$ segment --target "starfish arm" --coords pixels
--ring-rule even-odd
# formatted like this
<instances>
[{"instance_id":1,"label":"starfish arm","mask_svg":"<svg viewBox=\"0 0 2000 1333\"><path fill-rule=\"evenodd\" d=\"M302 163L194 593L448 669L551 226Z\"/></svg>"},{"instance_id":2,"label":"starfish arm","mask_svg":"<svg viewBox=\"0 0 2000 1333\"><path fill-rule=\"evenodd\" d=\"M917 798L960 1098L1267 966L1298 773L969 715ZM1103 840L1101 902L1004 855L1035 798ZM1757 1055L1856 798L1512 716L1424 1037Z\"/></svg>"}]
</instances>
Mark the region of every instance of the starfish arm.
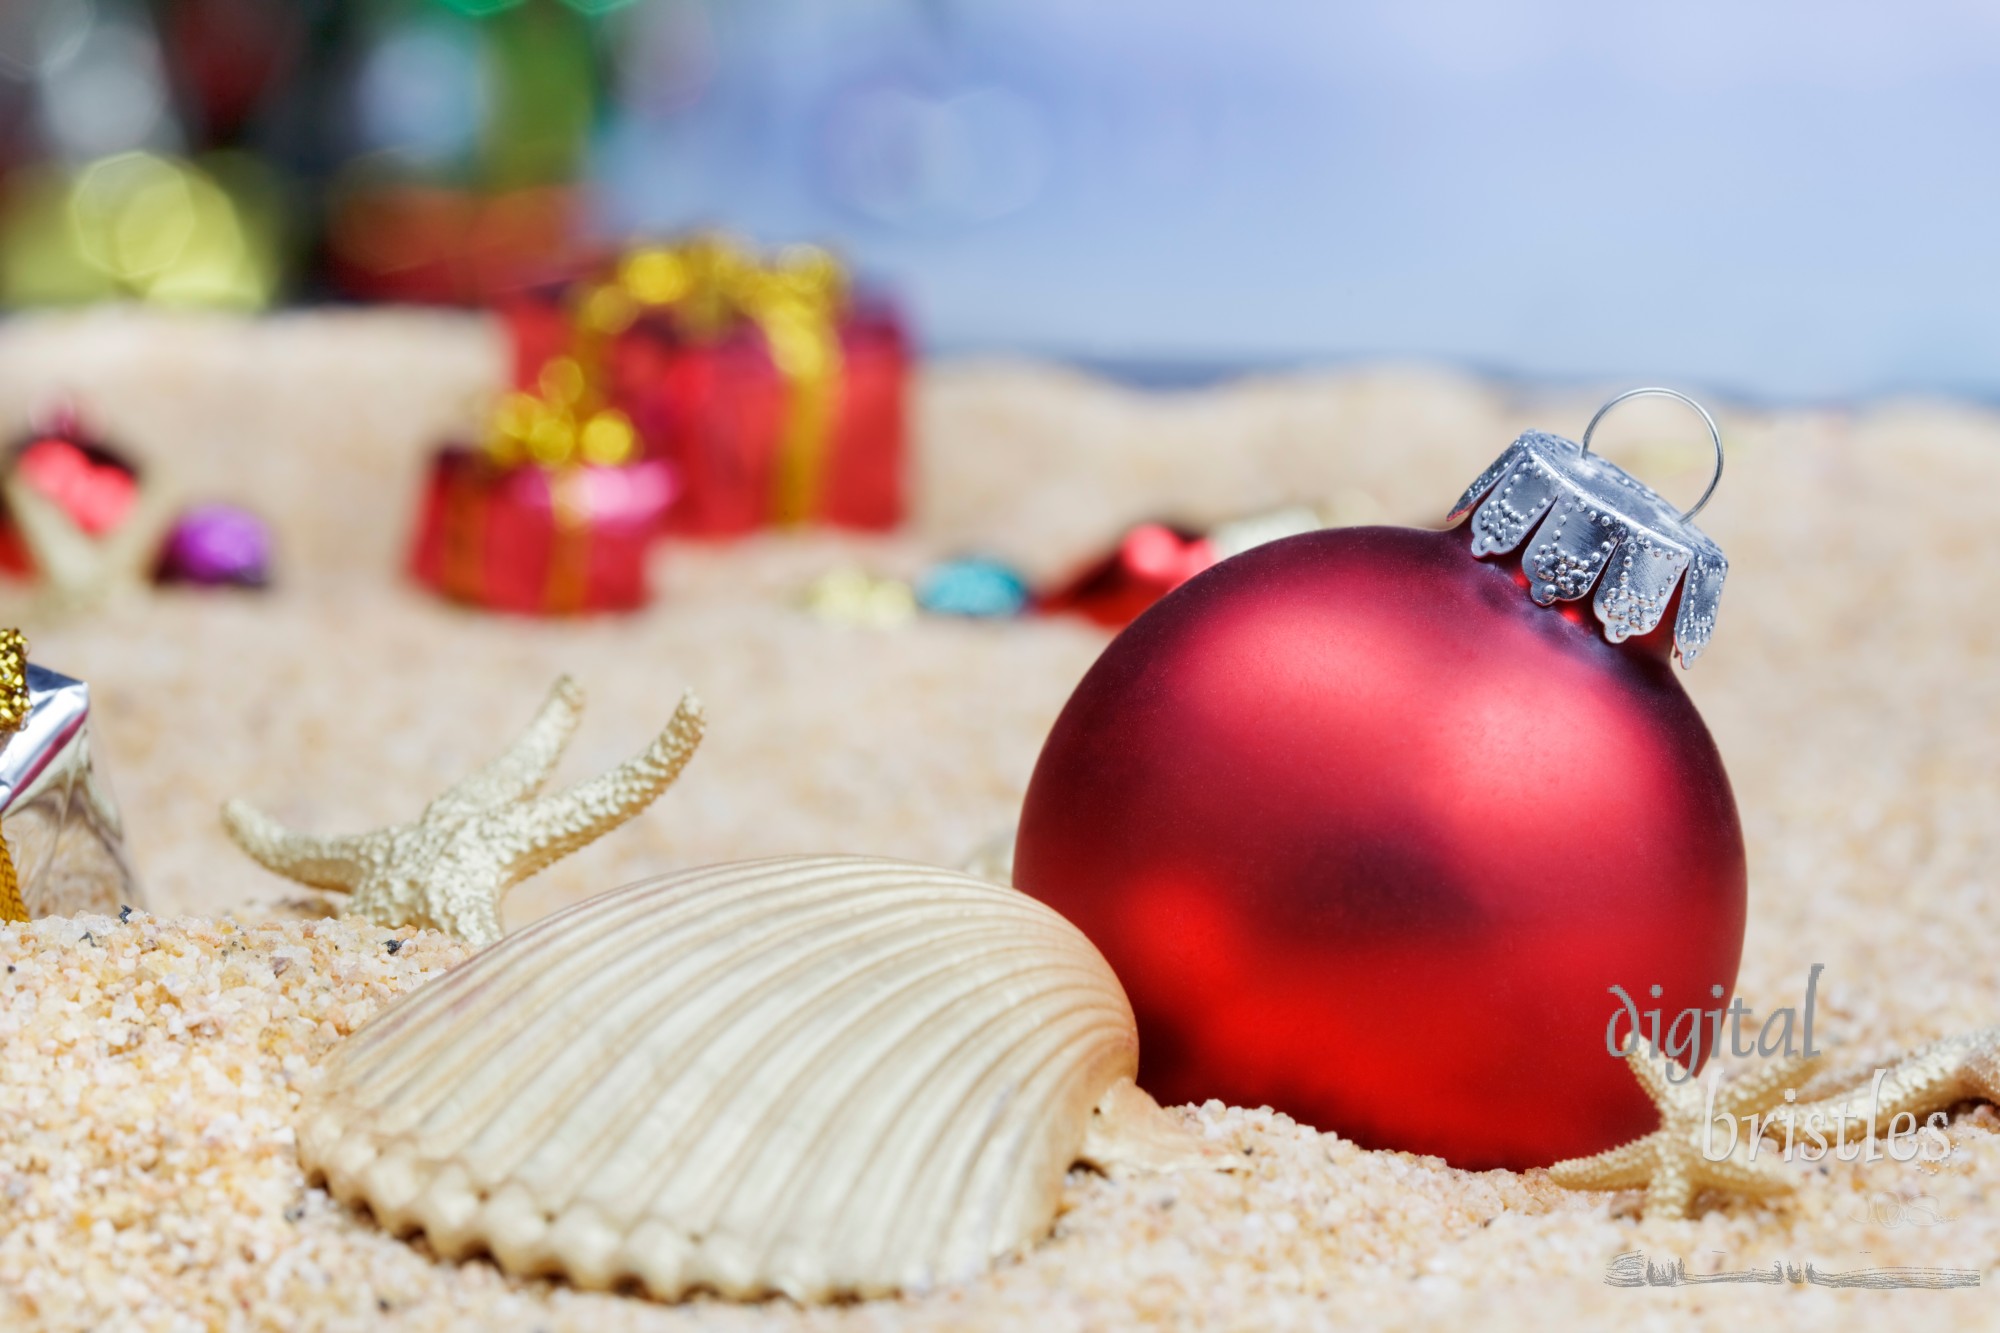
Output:
<instances>
[{"instance_id":1,"label":"starfish arm","mask_svg":"<svg viewBox=\"0 0 2000 1333\"><path fill-rule=\"evenodd\" d=\"M1920 1116L1981 1094L1980 1081L1990 1065L1990 1049L1995 1030L1988 1029L1941 1039L1916 1050L1892 1067L1882 1082L1876 1104L1879 1128L1885 1133L1888 1119L1905 1110ZM1865 1118L1873 1074L1845 1094L1849 1103L1857 1103ZM1981 1049L1989 1051L1987 1061L1980 1061Z\"/></svg>"},{"instance_id":2,"label":"starfish arm","mask_svg":"<svg viewBox=\"0 0 2000 1333\"><path fill-rule=\"evenodd\" d=\"M1823 1057L1816 1055L1792 1059L1773 1064L1734 1080L1723 1088L1717 1097L1718 1109L1740 1116L1764 1111L1783 1101L1784 1093L1804 1085L1820 1067Z\"/></svg>"},{"instance_id":3,"label":"starfish arm","mask_svg":"<svg viewBox=\"0 0 2000 1333\"><path fill-rule=\"evenodd\" d=\"M1720 1161L1700 1160L1697 1173L1703 1183L1712 1187L1750 1195L1769 1196L1793 1192L1794 1182L1779 1169L1774 1158L1752 1162L1731 1158Z\"/></svg>"},{"instance_id":4,"label":"starfish arm","mask_svg":"<svg viewBox=\"0 0 2000 1333\"><path fill-rule=\"evenodd\" d=\"M1699 1113L1704 1097L1700 1082L1692 1076L1686 1076L1684 1081L1668 1081L1669 1070L1677 1070L1685 1076L1685 1067L1661 1054L1653 1044L1644 1038L1639 1038L1625 1057L1626 1063L1646 1094L1662 1111L1663 1117L1673 1109L1685 1113Z\"/></svg>"},{"instance_id":5,"label":"starfish arm","mask_svg":"<svg viewBox=\"0 0 2000 1333\"><path fill-rule=\"evenodd\" d=\"M462 866L447 862L436 867L433 879L424 886L417 900L404 906L399 914L405 919L398 923L441 930L482 948L501 939L500 900L506 886L495 882L484 866L467 875Z\"/></svg>"},{"instance_id":6,"label":"starfish arm","mask_svg":"<svg viewBox=\"0 0 2000 1333\"><path fill-rule=\"evenodd\" d=\"M1834 1130L1844 1112L1848 1137L1865 1132L1871 1108L1875 1115L1877 1132L1886 1134L1895 1117L1906 1112L1921 1118L1974 1095L1991 1099L1997 1083L1990 1049L2000 1030L1990 1029L1934 1042L1910 1054L1889 1069L1877 1092L1872 1072L1837 1094L1798 1107L1793 1116L1800 1123L1816 1112L1824 1128Z\"/></svg>"},{"instance_id":7,"label":"starfish arm","mask_svg":"<svg viewBox=\"0 0 2000 1333\"><path fill-rule=\"evenodd\" d=\"M567 674L556 681L544 705L516 742L505 753L433 800L426 812L426 818L469 816L536 795L554 769L577 726L584 703L584 693Z\"/></svg>"},{"instance_id":8,"label":"starfish arm","mask_svg":"<svg viewBox=\"0 0 2000 1333\"><path fill-rule=\"evenodd\" d=\"M1971 1091L1960 1069L1940 1066L1932 1068L1920 1067L1894 1072L1884 1080L1873 1107L1879 1131L1886 1133L1890 1122L1896 1115L1907 1112L1921 1116L1931 1111L1944 1109L1966 1098ZM1847 1095L1850 1117L1859 1120L1865 1125L1870 1109L1869 1085Z\"/></svg>"},{"instance_id":9,"label":"starfish arm","mask_svg":"<svg viewBox=\"0 0 2000 1333\"><path fill-rule=\"evenodd\" d=\"M1657 1143L1658 1137L1656 1133L1589 1157L1560 1161L1547 1168L1551 1181L1562 1187L1572 1189L1613 1189L1634 1188L1646 1185L1654 1173L1658 1156Z\"/></svg>"},{"instance_id":10,"label":"starfish arm","mask_svg":"<svg viewBox=\"0 0 2000 1333\"><path fill-rule=\"evenodd\" d=\"M1844 1093L1813 1102L1801 1102L1789 1109L1788 1115L1775 1116L1765 1123L1763 1133L1768 1137L1782 1137L1786 1131L1788 1119L1796 1139L1803 1141L1808 1126L1816 1115L1818 1130L1833 1142L1844 1110L1849 1136L1853 1133L1858 1123L1865 1128L1869 1099L1865 1086L1859 1094Z\"/></svg>"},{"instance_id":11,"label":"starfish arm","mask_svg":"<svg viewBox=\"0 0 2000 1333\"><path fill-rule=\"evenodd\" d=\"M1974 1034L1960 1067L1962 1082L1968 1092L1988 1102L2000 1104L2000 1029L1987 1029Z\"/></svg>"},{"instance_id":12,"label":"starfish arm","mask_svg":"<svg viewBox=\"0 0 2000 1333\"><path fill-rule=\"evenodd\" d=\"M242 800L232 800L223 807L222 819L227 832L245 853L272 872L315 888L346 892L354 891L364 872L363 848L366 837L322 837L294 832Z\"/></svg>"},{"instance_id":13,"label":"starfish arm","mask_svg":"<svg viewBox=\"0 0 2000 1333\"><path fill-rule=\"evenodd\" d=\"M1648 1186L1642 1212L1643 1218L1685 1218L1693 1201L1694 1185L1682 1162L1670 1154L1663 1154L1657 1171Z\"/></svg>"},{"instance_id":14,"label":"starfish arm","mask_svg":"<svg viewBox=\"0 0 2000 1333\"><path fill-rule=\"evenodd\" d=\"M498 852L513 881L526 878L606 833L641 812L678 777L703 737L704 718L700 703L691 691L685 693L668 725L646 751L609 772L550 797L542 798L512 811L487 816Z\"/></svg>"},{"instance_id":15,"label":"starfish arm","mask_svg":"<svg viewBox=\"0 0 2000 1333\"><path fill-rule=\"evenodd\" d=\"M438 928L463 939L477 948L482 948L499 941L503 933L499 915L498 896L477 898L460 905L448 917L434 921Z\"/></svg>"}]
</instances>

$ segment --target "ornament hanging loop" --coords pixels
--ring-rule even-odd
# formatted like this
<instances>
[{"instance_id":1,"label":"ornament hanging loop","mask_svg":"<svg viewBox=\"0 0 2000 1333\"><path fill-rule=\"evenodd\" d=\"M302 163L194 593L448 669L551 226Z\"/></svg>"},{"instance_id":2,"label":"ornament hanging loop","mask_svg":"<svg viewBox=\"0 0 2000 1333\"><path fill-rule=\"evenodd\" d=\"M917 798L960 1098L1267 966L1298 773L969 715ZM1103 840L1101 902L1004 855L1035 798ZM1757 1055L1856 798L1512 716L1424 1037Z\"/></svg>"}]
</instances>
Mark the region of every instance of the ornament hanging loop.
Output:
<instances>
[{"instance_id":1,"label":"ornament hanging loop","mask_svg":"<svg viewBox=\"0 0 2000 1333\"><path fill-rule=\"evenodd\" d=\"M1680 515L1682 521L1690 521L1706 506L1720 482L1724 468L1724 447L1718 426L1709 412L1698 401L1683 393L1666 387L1648 386L1628 390L1605 402L1590 420L1582 436L1581 444L1584 454L1590 453L1592 435L1603 418L1615 408L1629 400L1641 397L1664 397L1674 399L1693 409L1707 426L1715 452L1715 467L1710 482L1694 505Z\"/></svg>"}]
</instances>

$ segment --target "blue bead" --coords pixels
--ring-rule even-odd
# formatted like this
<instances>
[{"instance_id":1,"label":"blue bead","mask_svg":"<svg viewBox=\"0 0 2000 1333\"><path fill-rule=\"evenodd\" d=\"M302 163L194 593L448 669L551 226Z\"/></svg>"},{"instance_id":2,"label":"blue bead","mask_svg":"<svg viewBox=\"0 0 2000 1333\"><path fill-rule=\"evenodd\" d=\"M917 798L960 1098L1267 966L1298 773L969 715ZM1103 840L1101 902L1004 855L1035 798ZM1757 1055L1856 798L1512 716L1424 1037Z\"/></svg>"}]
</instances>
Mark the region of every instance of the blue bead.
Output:
<instances>
[{"instance_id":1,"label":"blue bead","mask_svg":"<svg viewBox=\"0 0 2000 1333\"><path fill-rule=\"evenodd\" d=\"M1029 588L1024 578L1010 566L989 558L967 557L944 561L928 569L917 583L916 593L919 606L934 614L987 618L1018 615L1029 602Z\"/></svg>"}]
</instances>

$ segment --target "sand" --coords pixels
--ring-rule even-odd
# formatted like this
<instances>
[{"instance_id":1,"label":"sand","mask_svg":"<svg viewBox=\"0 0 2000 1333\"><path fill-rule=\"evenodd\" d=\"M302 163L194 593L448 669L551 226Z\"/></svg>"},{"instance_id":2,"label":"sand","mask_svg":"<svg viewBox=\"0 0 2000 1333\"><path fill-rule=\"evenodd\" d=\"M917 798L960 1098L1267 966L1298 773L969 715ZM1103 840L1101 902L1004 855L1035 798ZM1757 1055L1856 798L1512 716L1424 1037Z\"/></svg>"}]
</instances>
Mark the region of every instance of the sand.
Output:
<instances>
[{"instance_id":1,"label":"sand","mask_svg":"<svg viewBox=\"0 0 2000 1333\"><path fill-rule=\"evenodd\" d=\"M1045 367L939 366L920 385L918 514L896 538L786 537L661 551L656 607L631 619L553 625L482 617L431 602L397 575L426 442L471 414L500 364L492 330L463 316L345 313L241 321L109 311L0 325L0 419L15 418L59 387L188 494L248 502L278 524L282 583L272 594L166 593L58 624L0 589L0 620L27 628L37 660L93 683L100 749L125 807L149 909L128 920L51 920L0 935L0 1190L0 1326L68 1328L1046 1328L1677 1324L1692 1317L1804 1328L1921 1317L1990 1321L1988 1291L1837 1292L1795 1285L1628 1290L1605 1285L1606 1264L1632 1250L1689 1267L1996 1268L2000 1117L1961 1107L1948 1162L1798 1165L1799 1193L1777 1205L1711 1199L1694 1221L1637 1222L1634 1195L1569 1195L1534 1172L1467 1174L1402 1154L1366 1152L1266 1112L1207 1106L1187 1113L1256 1163L1248 1175L1118 1180L1077 1172L1056 1237L977 1284L836 1310L661 1305L506 1278L487 1264L443 1265L306 1187L290 1152L290 1121L316 1055L395 995L463 955L438 937L320 919L336 905L268 877L225 842L214 810L238 794L303 827L341 832L401 819L501 747L565 670L593 699L562 776L583 777L638 749L692 684L709 704L711 735L681 783L644 817L512 895L510 923L645 874L722 859L795 851L856 851L956 864L1008 826L1047 726L1106 638L1076 622L829 626L798 609L801 588L840 563L895 575L954 550L992 550L1046 576L1099 547L1127 520L1166 514L1204 521L1304 499L1352 521L1430 522L1522 426L1577 432L1603 391L1533 392L1425 369L1379 367L1149 397ZM2000 417L1967 406L1910 402L1814 411L1723 410L1730 469L1703 522L1734 562L1714 647L1686 679L1730 766L1749 841L1753 898L1740 991L1758 1010L1799 1002L1810 965L1823 962L1820 1029L1842 1063L1860 1064L2000 1016L2000 686L1994 618ZM1700 491L1704 443L1664 405L1607 422L1601 445L1675 496Z\"/></svg>"}]
</instances>

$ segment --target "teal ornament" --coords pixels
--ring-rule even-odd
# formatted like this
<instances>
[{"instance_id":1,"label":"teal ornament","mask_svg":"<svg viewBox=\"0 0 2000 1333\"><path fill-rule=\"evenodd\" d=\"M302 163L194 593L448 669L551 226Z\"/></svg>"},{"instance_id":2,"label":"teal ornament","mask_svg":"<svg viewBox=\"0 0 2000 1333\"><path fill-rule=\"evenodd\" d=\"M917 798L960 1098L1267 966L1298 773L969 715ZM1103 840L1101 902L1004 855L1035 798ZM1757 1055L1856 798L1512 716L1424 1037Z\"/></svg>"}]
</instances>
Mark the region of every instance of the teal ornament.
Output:
<instances>
[{"instance_id":1,"label":"teal ornament","mask_svg":"<svg viewBox=\"0 0 2000 1333\"><path fill-rule=\"evenodd\" d=\"M916 588L917 603L925 611L935 614L979 618L1009 617L1022 613L1031 597L1026 580L1015 570L1001 561L982 557L962 557L935 564L919 579Z\"/></svg>"}]
</instances>

